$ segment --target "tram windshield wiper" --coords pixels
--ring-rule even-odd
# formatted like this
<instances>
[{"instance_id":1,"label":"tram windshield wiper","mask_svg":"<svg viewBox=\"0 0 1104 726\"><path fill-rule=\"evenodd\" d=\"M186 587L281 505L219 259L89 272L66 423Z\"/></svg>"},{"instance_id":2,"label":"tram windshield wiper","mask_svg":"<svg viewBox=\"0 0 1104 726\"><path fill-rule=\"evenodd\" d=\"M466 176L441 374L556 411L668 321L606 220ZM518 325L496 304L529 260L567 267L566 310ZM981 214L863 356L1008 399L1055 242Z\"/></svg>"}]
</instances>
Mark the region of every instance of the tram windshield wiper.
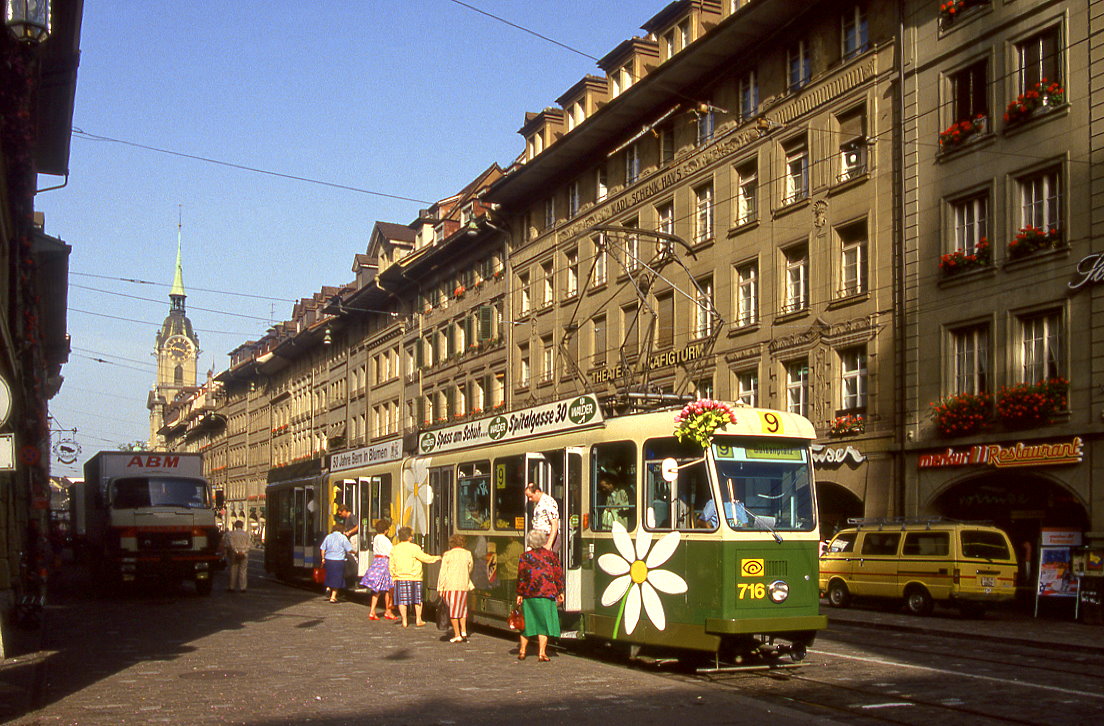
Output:
<instances>
[{"instance_id":1,"label":"tram windshield wiper","mask_svg":"<svg viewBox=\"0 0 1104 726\"><path fill-rule=\"evenodd\" d=\"M768 521L768 518L762 517L749 510L746 510L748 514L752 517L756 525L760 526L770 532L777 543L781 544L784 540L779 533L773 528L772 523Z\"/></svg>"}]
</instances>

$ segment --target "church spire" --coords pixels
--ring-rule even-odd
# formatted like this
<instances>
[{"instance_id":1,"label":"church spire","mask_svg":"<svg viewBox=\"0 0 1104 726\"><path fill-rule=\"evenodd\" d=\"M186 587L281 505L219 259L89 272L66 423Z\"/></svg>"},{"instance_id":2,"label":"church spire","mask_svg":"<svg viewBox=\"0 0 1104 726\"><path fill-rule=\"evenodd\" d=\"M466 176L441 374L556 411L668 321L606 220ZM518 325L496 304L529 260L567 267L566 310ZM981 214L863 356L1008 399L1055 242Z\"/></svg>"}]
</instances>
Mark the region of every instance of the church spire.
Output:
<instances>
[{"instance_id":1,"label":"church spire","mask_svg":"<svg viewBox=\"0 0 1104 726\"><path fill-rule=\"evenodd\" d=\"M169 296L172 303L171 309L174 311L178 310L183 313L184 311L184 302L186 295L183 282L182 261L182 219L178 216L178 240L176 261L174 277Z\"/></svg>"}]
</instances>

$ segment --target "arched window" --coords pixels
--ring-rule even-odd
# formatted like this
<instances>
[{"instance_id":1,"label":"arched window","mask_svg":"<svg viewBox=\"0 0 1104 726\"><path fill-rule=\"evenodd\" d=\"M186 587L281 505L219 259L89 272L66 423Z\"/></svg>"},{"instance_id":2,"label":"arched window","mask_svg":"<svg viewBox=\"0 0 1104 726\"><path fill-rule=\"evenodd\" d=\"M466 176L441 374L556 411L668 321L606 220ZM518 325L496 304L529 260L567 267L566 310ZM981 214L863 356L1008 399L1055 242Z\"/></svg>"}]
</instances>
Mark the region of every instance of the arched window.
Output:
<instances>
[{"instance_id":1,"label":"arched window","mask_svg":"<svg viewBox=\"0 0 1104 726\"><path fill-rule=\"evenodd\" d=\"M174 385L178 386L182 386L184 377L182 365L177 365L174 370Z\"/></svg>"}]
</instances>

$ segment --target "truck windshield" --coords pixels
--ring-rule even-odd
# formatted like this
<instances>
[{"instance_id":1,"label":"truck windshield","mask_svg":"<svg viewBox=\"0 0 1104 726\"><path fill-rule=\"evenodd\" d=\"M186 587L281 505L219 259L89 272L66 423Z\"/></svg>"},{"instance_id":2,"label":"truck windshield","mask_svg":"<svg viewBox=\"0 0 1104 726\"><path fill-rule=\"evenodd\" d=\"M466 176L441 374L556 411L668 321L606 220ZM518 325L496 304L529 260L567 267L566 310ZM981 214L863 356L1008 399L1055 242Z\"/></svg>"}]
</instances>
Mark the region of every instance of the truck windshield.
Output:
<instances>
[{"instance_id":1,"label":"truck windshield","mask_svg":"<svg viewBox=\"0 0 1104 726\"><path fill-rule=\"evenodd\" d=\"M117 479L113 485L112 504L117 509L129 509L147 507L172 507L204 509L209 506L206 483L202 480L170 477L130 477Z\"/></svg>"},{"instance_id":2,"label":"truck windshield","mask_svg":"<svg viewBox=\"0 0 1104 726\"><path fill-rule=\"evenodd\" d=\"M753 440L719 436L714 442L713 451L717 466L717 474L724 514L728 526L739 530L756 529L783 531L812 531L815 525L812 478L807 447L791 441Z\"/></svg>"}]
</instances>

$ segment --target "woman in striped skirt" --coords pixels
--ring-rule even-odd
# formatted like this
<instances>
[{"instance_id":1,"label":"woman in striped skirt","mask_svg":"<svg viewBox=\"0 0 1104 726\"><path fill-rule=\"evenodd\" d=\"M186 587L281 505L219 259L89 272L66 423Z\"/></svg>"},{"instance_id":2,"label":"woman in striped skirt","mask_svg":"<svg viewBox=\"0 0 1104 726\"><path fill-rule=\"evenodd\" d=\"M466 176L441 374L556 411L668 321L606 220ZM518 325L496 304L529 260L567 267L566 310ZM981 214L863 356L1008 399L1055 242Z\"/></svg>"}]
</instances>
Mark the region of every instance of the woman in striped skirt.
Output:
<instances>
[{"instance_id":1,"label":"woman in striped skirt","mask_svg":"<svg viewBox=\"0 0 1104 726\"><path fill-rule=\"evenodd\" d=\"M455 643L467 640L466 624L468 594L474 587L470 577L473 567L473 558L471 552L465 548L465 539L463 535L455 534L449 538L450 549L443 555L437 586L438 592L443 601L440 606L448 608L454 635L450 642Z\"/></svg>"}]
</instances>

